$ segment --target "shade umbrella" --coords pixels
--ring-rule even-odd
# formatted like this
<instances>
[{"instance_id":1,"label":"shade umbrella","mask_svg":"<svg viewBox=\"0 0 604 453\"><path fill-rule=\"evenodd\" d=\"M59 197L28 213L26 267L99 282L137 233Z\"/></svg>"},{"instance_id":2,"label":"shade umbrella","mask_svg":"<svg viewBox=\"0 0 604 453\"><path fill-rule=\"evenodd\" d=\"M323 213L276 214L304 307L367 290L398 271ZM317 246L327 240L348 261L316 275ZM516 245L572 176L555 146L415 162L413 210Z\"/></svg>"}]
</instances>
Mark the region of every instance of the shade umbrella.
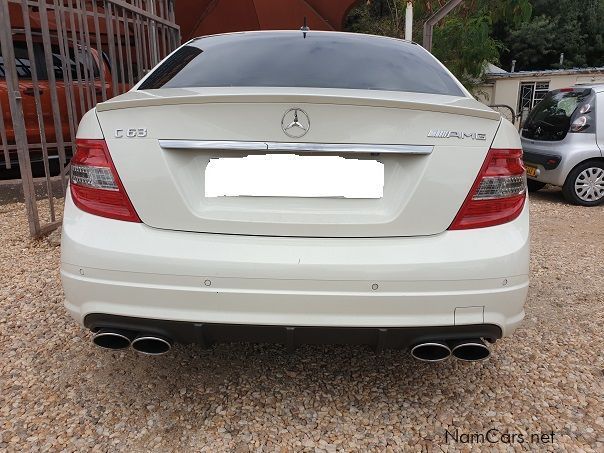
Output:
<instances>
[{"instance_id":1,"label":"shade umbrella","mask_svg":"<svg viewBox=\"0 0 604 453\"><path fill-rule=\"evenodd\" d=\"M209 0L175 0L175 15L176 21L180 28L183 42L194 37L235 31L287 29L298 29L303 25L305 17L311 30L341 30L347 13L359 0Z\"/></svg>"}]
</instances>

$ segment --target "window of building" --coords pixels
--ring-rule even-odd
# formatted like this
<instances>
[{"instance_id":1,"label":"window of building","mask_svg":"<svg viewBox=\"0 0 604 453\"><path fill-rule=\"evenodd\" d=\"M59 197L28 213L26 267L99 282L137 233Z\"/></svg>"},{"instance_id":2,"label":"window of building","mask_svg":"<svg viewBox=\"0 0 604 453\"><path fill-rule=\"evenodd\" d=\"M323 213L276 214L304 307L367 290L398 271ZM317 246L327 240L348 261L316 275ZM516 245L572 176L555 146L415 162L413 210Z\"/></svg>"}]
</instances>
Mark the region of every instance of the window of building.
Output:
<instances>
[{"instance_id":1,"label":"window of building","mask_svg":"<svg viewBox=\"0 0 604 453\"><path fill-rule=\"evenodd\" d=\"M520 126L522 126L530 111L545 97L549 90L549 81L538 81L536 82L522 82L520 88L517 111L520 117Z\"/></svg>"}]
</instances>

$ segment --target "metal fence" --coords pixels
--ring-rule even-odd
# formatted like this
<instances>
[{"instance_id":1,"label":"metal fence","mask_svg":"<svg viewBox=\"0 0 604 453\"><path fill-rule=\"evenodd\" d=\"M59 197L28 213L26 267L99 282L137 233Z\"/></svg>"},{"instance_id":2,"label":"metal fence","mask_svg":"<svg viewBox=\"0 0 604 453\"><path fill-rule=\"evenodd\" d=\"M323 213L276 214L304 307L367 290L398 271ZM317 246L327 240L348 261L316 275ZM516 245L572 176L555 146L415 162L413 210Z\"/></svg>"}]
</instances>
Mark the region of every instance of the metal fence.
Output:
<instances>
[{"instance_id":1,"label":"metal fence","mask_svg":"<svg viewBox=\"0 0 604 453\"><path fill-rule=\"evenodd\" d=\"M9 175L18 169L21 180L31 236L41 236L60 225L60 216L56 207L57 198L64 197L67 181L67 164L72 153L78 123L84 113L100 102L126 91L180 43L179 27L174 23L174 0L0 0L0 175Z\"/></svg>"},{"instance_id":2,"label":"metal fence","mask_svg":"<svg viewBox=\"0 0 604 453\"><path fill-rule=\"evenodd\" d=\"M488 106L501 113L501 115L515 125L518 118L518 117L515 113L513 108L511 106L503 104L492 104Z\"/></svg>"}]
</instances>

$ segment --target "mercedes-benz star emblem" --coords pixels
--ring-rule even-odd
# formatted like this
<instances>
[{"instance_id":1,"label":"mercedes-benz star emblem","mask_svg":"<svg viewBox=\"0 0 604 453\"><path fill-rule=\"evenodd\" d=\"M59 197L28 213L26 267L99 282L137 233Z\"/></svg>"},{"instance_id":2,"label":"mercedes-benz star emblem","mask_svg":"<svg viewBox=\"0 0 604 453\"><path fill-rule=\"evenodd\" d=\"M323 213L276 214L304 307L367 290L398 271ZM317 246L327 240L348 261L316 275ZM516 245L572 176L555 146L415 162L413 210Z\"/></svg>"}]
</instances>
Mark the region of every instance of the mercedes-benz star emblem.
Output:
<instances>
[{"instance_id":1,"label":"mercedes-benz star emblem","mask_svg":"<svg viewBox=\"0 0 604 453\"><path fill-rule=\"evenodd\" d=\"M299 108L292 108L284 113L281 123L283 132L288 136L294 138L299 138L305 135L310 128L310 121L306 112Z\"/></svg>"}]
</instances>

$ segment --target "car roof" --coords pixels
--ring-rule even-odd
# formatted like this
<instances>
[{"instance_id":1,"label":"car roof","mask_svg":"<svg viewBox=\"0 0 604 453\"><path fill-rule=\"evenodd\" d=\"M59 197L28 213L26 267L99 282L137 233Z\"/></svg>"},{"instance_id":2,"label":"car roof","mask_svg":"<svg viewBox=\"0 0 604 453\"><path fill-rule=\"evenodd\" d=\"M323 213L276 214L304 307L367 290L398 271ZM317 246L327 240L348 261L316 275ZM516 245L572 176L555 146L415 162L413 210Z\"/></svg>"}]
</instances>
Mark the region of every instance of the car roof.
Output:
<instances>
[{"instance_id":1,"label":"car roof","mask_svg":"<svg viewBox=\"0 0 604 453\"><path fill-rule=\"evenodd\" d=\"M583 88L590 88L599 93L600 92L604 91L604 83L600 82L595 82L597 83L579 83L574 85L574 87Z\"/></svg>"}]
</instances>

